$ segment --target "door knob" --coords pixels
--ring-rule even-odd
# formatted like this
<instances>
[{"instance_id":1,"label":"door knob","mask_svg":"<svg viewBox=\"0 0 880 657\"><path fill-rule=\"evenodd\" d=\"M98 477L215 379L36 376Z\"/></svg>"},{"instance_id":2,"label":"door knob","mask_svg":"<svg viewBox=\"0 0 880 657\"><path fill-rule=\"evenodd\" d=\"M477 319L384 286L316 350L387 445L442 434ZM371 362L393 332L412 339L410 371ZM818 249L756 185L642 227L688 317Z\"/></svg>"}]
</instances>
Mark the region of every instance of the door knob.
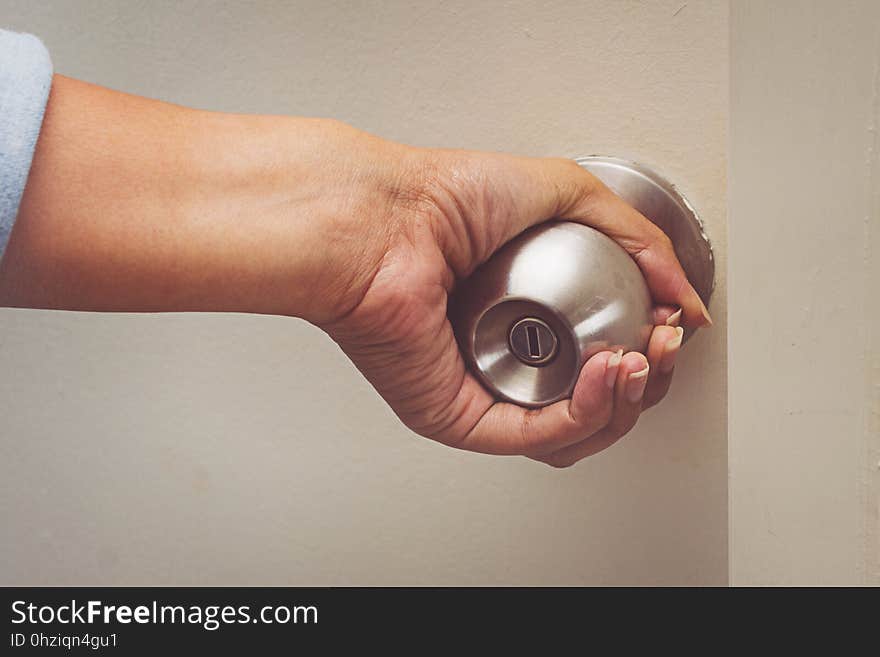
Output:
<instances>
[{"instance_id":1,"label":"door knob","mask_svg":"<svg viewBox=\"0 0 880 657\"><path fill-rule=\"evenodd\" d=\"M645 351L652 328L652 302L646 282L634 260L615 241L595 229L569 221L550 221L529 229L500 249L456 289L450 304L450 317L461 349L470 370L498 398L528 407L539 407L570 396L583 363L600 350ZM709 243L691 206L672 184L644 166L616 158L588 157L576 160L669 235L682 266L703 301L708 304L714 281L714 263Z\"/></svg>"}]
</instances>

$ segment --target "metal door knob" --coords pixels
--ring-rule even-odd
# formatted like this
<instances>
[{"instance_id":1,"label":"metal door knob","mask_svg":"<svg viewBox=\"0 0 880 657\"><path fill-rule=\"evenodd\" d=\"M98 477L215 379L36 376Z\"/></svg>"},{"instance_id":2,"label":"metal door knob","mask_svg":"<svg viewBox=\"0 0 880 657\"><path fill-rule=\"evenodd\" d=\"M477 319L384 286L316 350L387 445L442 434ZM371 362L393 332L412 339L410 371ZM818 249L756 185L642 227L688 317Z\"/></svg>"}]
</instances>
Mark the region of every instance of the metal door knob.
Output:
<instances>
[{"instance_id":1,"label":"metal door knob","mask_svg":"<svg viewBox=\"0 0 880 657\"><path fill-rule=\"evenodd\" d=\"M458 287L450 305L450 315L460 347L472 372L497 397L527 407L542 406L570 396L583 363L598 351L619 349L644 351L652 329L652 302L648 287L636 263L622 247L601 232L574 222L550 221L530 229L504 246ZM577 161L669 234L682 265L703 300L707 303L713 286L714 266L710 246L690 205L668 182L642 166L614 158L589 157Z\"/></svg>"}]
</instances>

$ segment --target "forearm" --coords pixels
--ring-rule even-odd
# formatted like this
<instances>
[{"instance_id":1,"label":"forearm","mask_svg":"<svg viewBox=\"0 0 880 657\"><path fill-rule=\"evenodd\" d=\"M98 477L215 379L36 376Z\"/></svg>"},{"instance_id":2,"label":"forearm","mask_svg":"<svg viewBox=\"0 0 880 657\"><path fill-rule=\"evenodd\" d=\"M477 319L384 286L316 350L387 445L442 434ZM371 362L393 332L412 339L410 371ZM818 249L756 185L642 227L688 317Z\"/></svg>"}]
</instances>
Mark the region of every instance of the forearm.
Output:
<instances>
[{"instance_id":1,"label":"forearm","mask_svg":"<svg viewBox=\"0 0 880 657\"><path fill-rule=\"evenodd\" d=\"M334 198L333 191L318 187L317 173L328 166L324 156L333 140L331 124L322 121L276 117L241 116L198 111L119 93L56 75L29 178L13 234L0 267L0 305L106 311L233 311L296 315L319 318L327 309L314 307L316 290L354 287L358 283L322 266L330 254L321 234L342 218L347 198Z\"/></svg>"}]
</instances>

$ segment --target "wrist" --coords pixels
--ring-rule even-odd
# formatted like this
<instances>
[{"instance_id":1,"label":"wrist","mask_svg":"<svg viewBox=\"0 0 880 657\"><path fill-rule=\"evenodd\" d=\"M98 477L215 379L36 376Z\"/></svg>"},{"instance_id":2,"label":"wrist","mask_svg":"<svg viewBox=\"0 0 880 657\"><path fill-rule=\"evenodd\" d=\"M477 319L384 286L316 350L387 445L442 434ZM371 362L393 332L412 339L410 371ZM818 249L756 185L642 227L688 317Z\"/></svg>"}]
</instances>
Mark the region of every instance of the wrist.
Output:
<instances>
[{"instance_id":1,"label":"wrist","mask_svg":"<svg viewBox=\"0 0 880 657\"><path fill-rule=\"evenodd\" d=\"M395 192L408 167L418 158L416 150L382 140L335 121L320 119L228 115L204 113L198 116L193 151L199 176L195 205L197 214L218 217L223 226L222 254L217 257L217 271L226 271L216 289L224 296L215 303L228 310L297 316L323 327L347 313L359 302L378 269L396 229L399 201ZM214 240L201 236L197 242L210 245Z\"/></svg>"}]
</instances>

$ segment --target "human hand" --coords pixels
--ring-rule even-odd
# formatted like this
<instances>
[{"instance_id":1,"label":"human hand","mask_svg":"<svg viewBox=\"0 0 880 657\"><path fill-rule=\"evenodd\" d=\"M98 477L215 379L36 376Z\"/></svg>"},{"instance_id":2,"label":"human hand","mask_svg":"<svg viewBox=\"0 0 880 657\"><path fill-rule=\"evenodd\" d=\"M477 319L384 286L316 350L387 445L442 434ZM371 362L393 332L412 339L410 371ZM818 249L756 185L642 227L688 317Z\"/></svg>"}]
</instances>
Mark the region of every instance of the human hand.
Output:
<instances>
[{"instance_id":1,"label":"human hand","mask_svg":"<svg viewBox=\"0 0 880 657\"><path fill-rule=\"evenodd\" d=\"M349 230L354 230L362 263L364 248L375 250L367 260L374 263L360 288L344 303L345 313L321 323L407 426L418 433L454 447L493 454L520 454L557 466L568 466L613 444L634 426L641 411L659 402L668 390L683 332L677 323L700 327L710 322L706 309L686 279L666 235L573 161L557 159L534 159L487 153L411 149L351 133L349 139L364 140L361 148L352 148L367 170L385 171L385 165L371 165L365 153L378 160L399 163L385 184L388 200L381 213L369 208ZM447 301L455 285L509 240L530 226L555 217L586 223L610 235L632 255L644 274L656 302L655 323L646 354L602 352L591 357L583 367L572 397L535 411L495 400L466 369L447 317ZM327 267L345 269L346 258Z\"/></svg>"}]
</instances>

